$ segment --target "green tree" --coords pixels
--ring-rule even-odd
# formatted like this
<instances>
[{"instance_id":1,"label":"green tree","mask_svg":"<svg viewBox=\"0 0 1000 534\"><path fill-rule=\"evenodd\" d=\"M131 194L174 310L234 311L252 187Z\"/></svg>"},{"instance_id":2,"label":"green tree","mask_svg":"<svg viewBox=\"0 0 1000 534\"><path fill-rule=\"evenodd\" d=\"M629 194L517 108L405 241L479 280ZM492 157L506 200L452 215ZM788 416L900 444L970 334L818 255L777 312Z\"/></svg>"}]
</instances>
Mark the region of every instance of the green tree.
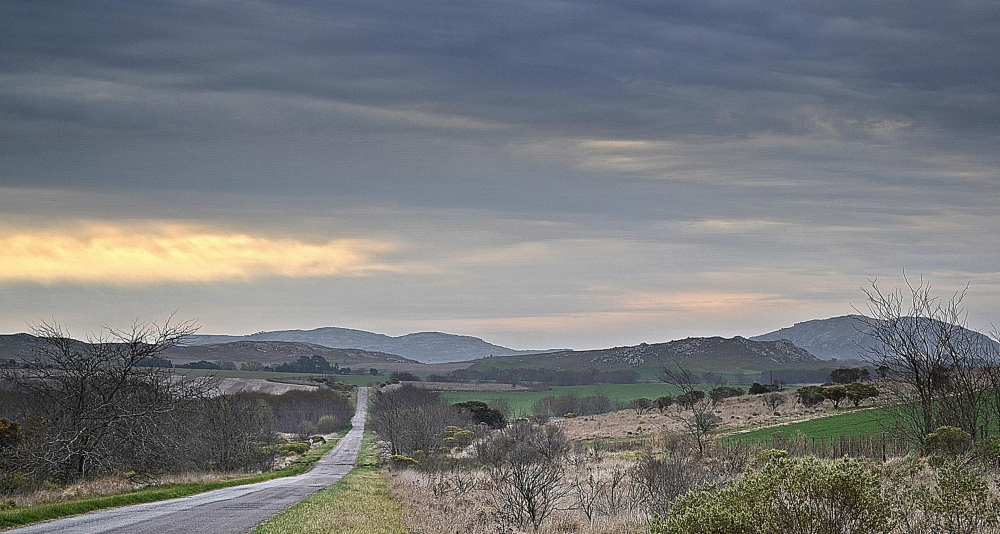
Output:
<instances>
[{"instance_id":1,"label":"green tree","mask_svg":"<svg viewBox=\"0 0 1000 534\"><path fill-rule=\"evenodd\" d=\"M845 386L847 399L852 402L855 407L859 407L860 403L870 398L878 397L880 391L873 385L860 382L855 382Z\"/></svg>"},{"instance_id":2,"label":"green tree","mask_svg":"<svg viewBox=\"0 0 1000 534\"><path fill-rule=\"evenodd\" d=\"M834 402L834 408L839 408L839 404L847 397L847 388L844 386L837 385L839 386L832 386L823 388L822 390L824 397Z\"/></svg>"},{"instance_id":3,"label":"green tree","mask_svg":"<svg viewBox=\"0 0 1000 534\"><path fill-rule=\"evenodd\" d=\"M823 388L820 386L807 386L801 388L796 392L799 402L804 406L808 408L814 407L826 400L826 396L823 393Z\"/></svg>"}]
</instances>

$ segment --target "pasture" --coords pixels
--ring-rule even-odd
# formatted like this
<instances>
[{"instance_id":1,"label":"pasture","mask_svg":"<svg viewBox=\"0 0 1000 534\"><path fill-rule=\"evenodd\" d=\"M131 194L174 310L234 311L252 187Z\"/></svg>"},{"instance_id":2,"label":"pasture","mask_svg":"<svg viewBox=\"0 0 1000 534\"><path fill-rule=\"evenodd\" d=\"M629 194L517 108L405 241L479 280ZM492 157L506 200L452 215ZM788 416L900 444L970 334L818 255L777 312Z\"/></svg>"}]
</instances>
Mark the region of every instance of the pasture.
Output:
<instances>
[{"instance_id":1,"label":"pasture","mask_svg":"<svg viewBox=\"0 0 1000 534\"><path fill-rule=\"evenodd\" d=\"M842 436L853 436L879 433L886 431L894 425L893 418L890 412L882 408L851 410L841 414L821 417L799 422L758 429L749 432L734 434L726 437L727 440L752 441L770 441L775 433L782 433L790 436L794 436L800 433L808 438L838 438Z\"/></svg>"}]
</instances>

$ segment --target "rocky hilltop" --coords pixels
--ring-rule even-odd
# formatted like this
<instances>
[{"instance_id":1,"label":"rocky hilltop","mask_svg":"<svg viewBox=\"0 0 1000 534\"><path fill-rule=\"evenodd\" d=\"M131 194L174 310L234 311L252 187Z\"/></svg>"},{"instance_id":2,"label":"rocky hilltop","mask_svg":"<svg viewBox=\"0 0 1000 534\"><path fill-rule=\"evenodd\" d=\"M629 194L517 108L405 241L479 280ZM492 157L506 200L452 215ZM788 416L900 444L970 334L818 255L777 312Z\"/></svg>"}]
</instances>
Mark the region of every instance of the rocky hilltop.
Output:
<instances>
[{"instance_id":1,"label":"rocky hilltop","mask_svg":"<svg viewBox=\"0 0 1000 534\"><path fill-rule=\"evenodd\" d=\"M650 363L657 364L674 361L683 364L695 360L777 366L787 366L812 363L819 361L815 356L785 339L773 341L754 341L738 336L733 338L711 337L691 338L656 344L645 344L594 351L585 351L586 354L594 354L591 363L600 364L614 364L625 363L637 367Z\"/></svg>"}]
</instances>

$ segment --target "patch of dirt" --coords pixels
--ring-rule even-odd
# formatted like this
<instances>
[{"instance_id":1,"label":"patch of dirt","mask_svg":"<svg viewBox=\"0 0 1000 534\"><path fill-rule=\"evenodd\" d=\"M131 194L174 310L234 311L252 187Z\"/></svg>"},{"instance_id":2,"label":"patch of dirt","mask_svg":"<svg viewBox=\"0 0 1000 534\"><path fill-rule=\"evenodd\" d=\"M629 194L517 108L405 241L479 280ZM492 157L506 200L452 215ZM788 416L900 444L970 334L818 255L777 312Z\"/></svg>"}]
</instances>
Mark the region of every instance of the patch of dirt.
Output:
<instances>
[{"instance_id":1,"label":"patch of dirt","mask_svg":"<svg viewBox=\"0 0 1000 534\"><path fill-rule=\"evenodd\" d=\"M632 409L591 416L581 416L553 421L563 429L569 439L578 440L597 438L621 438L645 434L658 434L666 431L675 432L685 431L681 417L690 414L673 405L662 414L655 410L639 416ZM777 409L778 415L772 415L759 395L746 395L723 400L712 411L723 420L719 431L726 433L739 429L748 430L800 421L831 414L834 410L831 402L827 401L813 408L807 408L795 402L795 392L783 392L786 402Z\"/></svg>"}]
</instances>

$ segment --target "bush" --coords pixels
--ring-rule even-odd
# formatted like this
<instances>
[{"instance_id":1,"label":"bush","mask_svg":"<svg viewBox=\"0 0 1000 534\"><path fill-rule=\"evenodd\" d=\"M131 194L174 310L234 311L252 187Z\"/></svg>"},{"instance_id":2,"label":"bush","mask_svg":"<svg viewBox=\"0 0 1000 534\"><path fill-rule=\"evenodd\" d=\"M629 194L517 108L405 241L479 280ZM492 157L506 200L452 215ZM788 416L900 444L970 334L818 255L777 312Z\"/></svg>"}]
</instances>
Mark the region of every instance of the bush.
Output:
<instances>
[{"instance_id":1,"label":"bush","mask_svg":"<svg viewBox=\"0 0 1000 534\"><path fill-rule=\"evenodd\" d=\"M336 417L331 415L324 415L319 418L316 425L317 431L324 434L330 434L335 432L342 426Z\"/></svg>"},{"instance_id":2,"label":"bush","mask_svg":"<svg viewBox=\"0 0 1000 534\"><path fill-rule=\"evenodd\" d=\"M922 486L906 491L905 500L914 504L923 513L915 517L911 514L904 514L904 521L912 532L942 532L960 534L996 533L1000 527L1000 504L983 477L974 470L967 467L950 464L943 467L937 472L935 484L931 486Z\"/></svg>"},{"instance_id":3,"label":"bush","mask_svg":"<svg viewBox=\"0 0 1000 534\"><path fill-rule=\"evenodd\" d=\"M277 452L282 456L289 456L303 454L309 451L311 447L309 443L305 442L293 442L291 443L281 444L276 446Z\"/></svg>"},{"instance_id":4,"label":"bush","mask_svg":"<svg viewBox=\"0 0 1000 534\"><path fill-rule=\"evenodd\" d=\"M453 406L468 413L477 423L485 424L491 428L496 429L503 428L507 423L506 419L500 411L489 407L486 403L481 401L472 400L454 404Z\"/></svg>"},{"instance_id":5,"label":"bush","mask_svg":"<svg viewBox=\"0 0 1000 534\"><path fill-rule=\"evenodd\" d=\"M959 428L951 426L942 426L926 436L924 440L925 451L930 454L936 453L949 457L954 457L968 450L972 440L972 436L967 432Z\"/></svg>"},{"instance_id":6,"label":"bush","mask_svg":"<svg viewBox=\"0 0 1000 534\"><path fill-rule=\"evenodd\" d=\"M739 481L721 489L710 487L692 491L678 498L664 517L654 519L651 525L651 534L739 533L744 534L836 534L889 533L892 529L894 517L891 500L881 492L881 477L872 464L846 458L827 462L814 458L772 458L758 471L750 467Z\"/></svg>"}]
</instances>

